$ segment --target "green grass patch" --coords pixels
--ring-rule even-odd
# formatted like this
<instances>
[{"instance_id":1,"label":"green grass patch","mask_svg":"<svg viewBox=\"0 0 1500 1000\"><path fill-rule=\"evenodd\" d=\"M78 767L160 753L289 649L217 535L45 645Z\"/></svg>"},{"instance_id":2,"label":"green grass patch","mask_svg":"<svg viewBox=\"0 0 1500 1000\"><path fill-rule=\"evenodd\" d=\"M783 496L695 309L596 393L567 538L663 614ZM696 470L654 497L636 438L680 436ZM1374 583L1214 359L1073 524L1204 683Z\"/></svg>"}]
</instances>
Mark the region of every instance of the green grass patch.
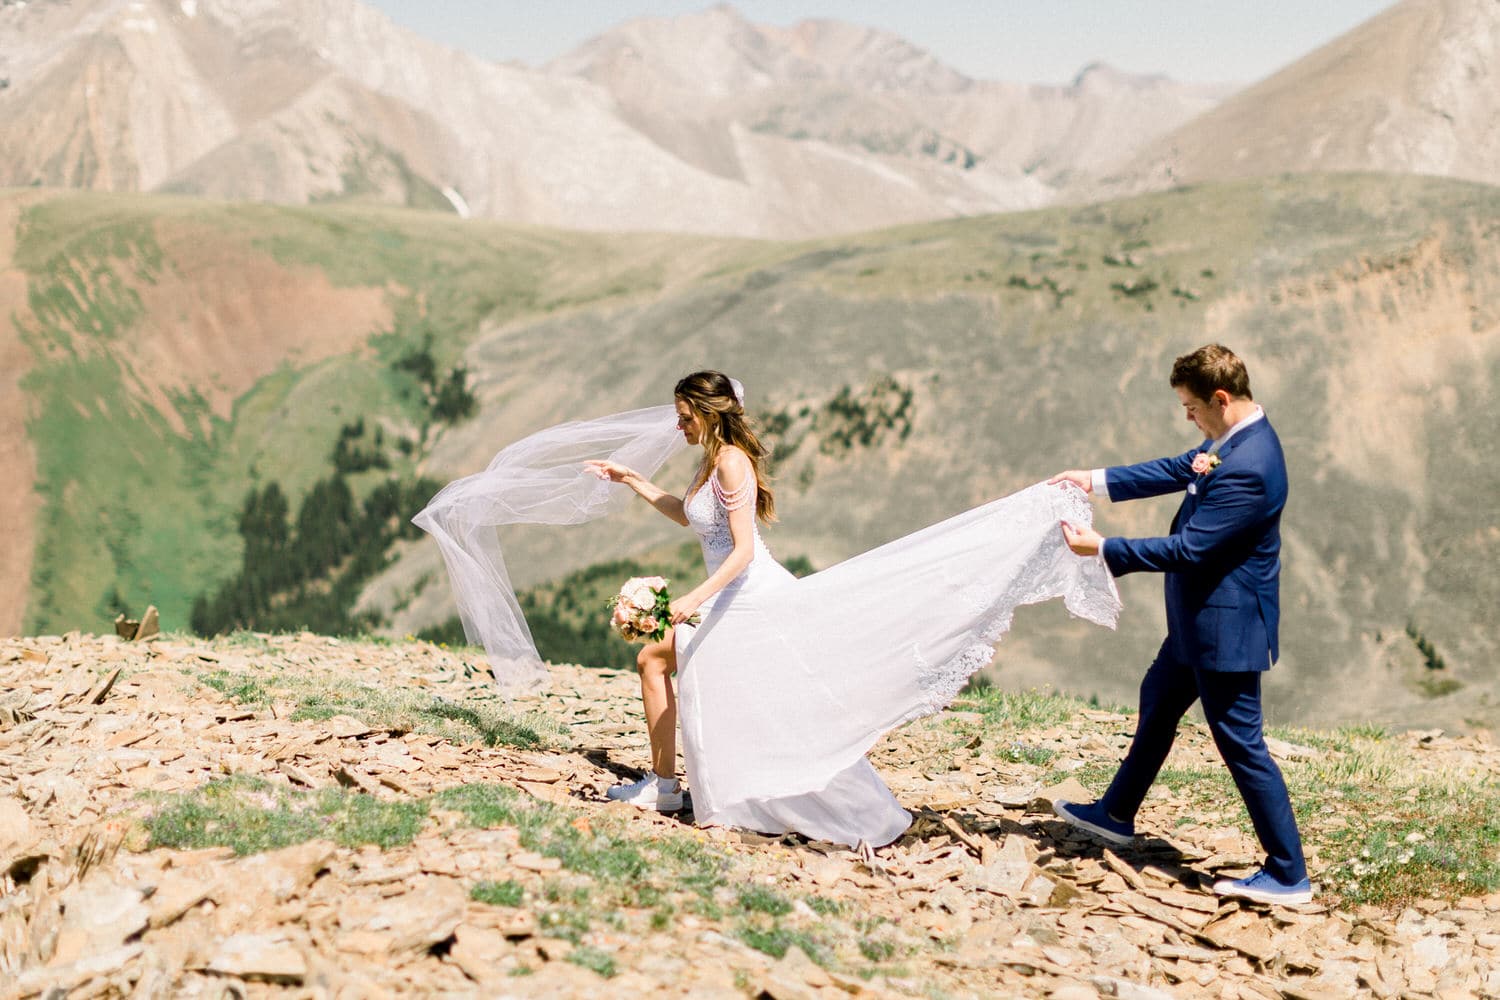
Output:
<instances>
[{"instance_id":1,"label":"green grass patch","mask_svg":"<svg viewBox=\"0 0 1500 1000\"><path fill-rule=\"evenodd\" d=\"M764 886L753 885L742 888L737 895L737 904L740 911L765 913L774 916L786 915L793 910L792 904L780 894Z\"/></svg>"},{"instance_id":2,"label":"green grass patch","mask_svg":"<svg viewBox=\"0 0 1500 1000\"><path fill-rule=\"evenodd\" d=\"M479 882L471 889L470 897L476 901L489 905L511 907L520 906L524 898L524 887L516 882L507 880L502 882L490 881Z\"/></svg>"},{"instance_id":3,"label":"green grass patch","mask_svg":"<svg viewBox=\"0 0 1500 1000\"><path fill-rule=\"evenodd\" d=\"M460 722L472 728L488 746L507 745L525 748L541 746L544 738L531 726L498 716L494 712L456 703L439 698L430 705L417 710L420 714L436 719Z\"/></svg>"},{"instance_id":4,"label":"green grass patch","mask_svg":"<svg viewBox=\"0 0 1500 1000\"><path fill-rule=\"evenodd\" d=\"M1315 734L1296 733L1297 741L1322 750L1310 760L1285 762L1282 766L1305 843L1315 850L1324 867L1312 877L1346 905L1370 904L1395 909L1419 898L1453 899L1500 890L1500 784L1486 773L1426 772L1413 767L1411 747L1391 739L1383 726L1346 727L1318 740ZM1250 825L1241 808L1239 821L1248 833Z\"/></svg>"},{"instance_id":5,"label":"green grass patch","mask_svg":"<svg viewBox=\"0 0 1500 1000\"><path fill-rule=\"evenodd\" d=\"M616 973L616 966L613 957L605 951L589 946L578 946L571 951L566 960L571 963L593 971L605 978L612 978Z\"/></svg>"},{"instance_id":6,"label":"green grass patch","mask_svg":"<svg viewBox=\"0 0 1500 1000\"><path fill-rule=\"evenodd\" d=\"M1225 801L1225 795L1232 799L1237 793L1228 770L1221 764L1211 764L1201 767L1184 767L1164 766L1157 776L1156 783L1175 792L1194 791L1212 801Z\"/></svg>"},{"instance_id":7,"label":"green grass patch","mask_svg":"<svg viewBox=\"0 0 1500 1000\"><path fill-rule=\"evenodd\" d=\"M1023 763L1041 767L1049 766L1058 756L1058 752L1048 748L1033 746L1018 742L1009 745L996 751L994 755L996 759L1010 763Z\"/></svg>"},{"instance_id":8,"label":"green grass patch","mask_svg":"<svg viewBox=\"0 0 1500 1000\"><path fill-rule=\"evenodd\" d=\"M1335 730L1323 731L1287 726L1267 727L1266 735L1294 744L1318 750L1340 753L1351 753L1388 739L1391 731L1385 726L1374 722L1341 727Z\"/></svg>"},{"instance_id":9,"label":"green grass patch","mask_svg":"<svg viewBox=\"0 0 1500 1000\"><path fill-rule=\"evenodd\" d=\"M1100 794L1108 787L1118 769L1118 762L1112 761L1090 761L1070 773L1081 785ZM1066 776L1058 773L1059 778Z\"/></svg>"},{"instance_id":10,"label":"green grass patch","mask_svg":"<svg viewBox=\"0 0 1500 1000\"><path fill-rule=\"evenodd\" d=\"M986 726L1018 730L1055 726L1072 721L1084 704L1076 699L1041 691L1012 692L993 687L976 689L956 701L953 707L957 710L980 713Z\"/></svg>"},{"instance_id":11,"label":"green grass patch","mask_svg":"<svg viewBox=\"0 0 1500 1000\"><path fill-rule=\"evenodd\" d=\"M683 891L709 897L725 881L726 860L689 837L640 838L613 817L595 817L586 825L575 824L576 813L499 785L471 784L445 790L434 797L435 805L462 813L472 825L483 827L511 826L518 830L524 848L558 859L566 870L595 879L606 891L607 901L649 908L658 906L673 893Z\"/></svg>"},{"instance_id":12,"label":"green grass patch","mask_svg":"<svg viewBox=\"0 0 1500 1000\"><path fill-rule=\"evenodd\" d=\"M259 680L253 677L224 670L201 672L197 675L200 681L239 703L263 705L269 704L271 697L269 693Z\"/></svg>"},{"instance_id":13,"label":"green grass patch","mask_svg":"<svg viewBox=\"0 0 1500 1000\"><path fill-rule=\"evenodd\" d=\"M1313 820L1307 838L1318 845L1321 857L1328 863L1320 878L1348 905L1368 903L1396 909L1418 898L1456 899L1500 890L1500 788L1491 782L1468 788L1420 787L1394 797L1371 790L1363 795L1342 794L1336 816L1341 822L1327 825Z\"/></svg>"},{"instance_id":14,"label":"green grass patch","mask_svg":"<svg viewBox=\"0 0 1500 1000\"><path fill-rule=\"evenodd\" d=\"M592 928L596 913L589 907L585 889L585 899L575 900L568 904L544 909L538 914L538 924L545 936L554 937L568 941L576 946Z\"/></svg>"},{"instance_id":15,"label":"green grass patch","mask_svg":"<svg viewBox=\"0 0 1500 1000\"><path fill-rule=\"evenodd\" d=\"M150 846L189 849L220 846L232 848L238 855L248 855L325 837L347 848L371 844L384 848L410 843L429 814L425 802L388 802L335 786L317 791L300 791L274 785L256 777L236 777L215 781L190 792L161 799L143 822L150 836Z\"/></svg>"},{"instance_id":16,"label":"green grass patch","mask_svg":"<svg viewBox=\"0 0 1500 1000\"><path fill-rule=\"evenodd\" d=\"M831 964L833 956L830 948L818 937L808 931L789 928L779 923L774 923L769 926L741 925L734 935L749 947L778 959L783 958L790 947L796 946L817 964L824 966Z\"/></svg>"},{"instance_id":17,"label":"green grass patch","mask_svg":"<svg viewBox=\"0 0 1500 1000\"><path fill-rule=\"evenodd\" d=\"M638 846L627 838L581 830L572 824L573 816L566 811L501 785L476 784L456 787L440 792L434 799L440 806L462 812L473 825L482 827L511 826L519 831L522 845L528 849L558 859L568 870L593 876L605 882L626 882L644 873L648 865Z\"/></svg>"},{"instance_id":18,"label":"green grass patch","mask_svg":"<svg viewBox=\"0 0 1500 1000\"><path fill-rule=\"evenodd\" d=\"M325 720L337 715L352 715L373 726L432 734L457 741L479 740L489 746L504 745L526 749L566 745L565 729L550 717L539 713L512 714L489 701L459 702L404 688L383 688L338 677L281 671L271 675L218 669L196 674L202 682L243 703L266 704L281 698L295 703L291 721Z\"/></svg>"}]
</instances>

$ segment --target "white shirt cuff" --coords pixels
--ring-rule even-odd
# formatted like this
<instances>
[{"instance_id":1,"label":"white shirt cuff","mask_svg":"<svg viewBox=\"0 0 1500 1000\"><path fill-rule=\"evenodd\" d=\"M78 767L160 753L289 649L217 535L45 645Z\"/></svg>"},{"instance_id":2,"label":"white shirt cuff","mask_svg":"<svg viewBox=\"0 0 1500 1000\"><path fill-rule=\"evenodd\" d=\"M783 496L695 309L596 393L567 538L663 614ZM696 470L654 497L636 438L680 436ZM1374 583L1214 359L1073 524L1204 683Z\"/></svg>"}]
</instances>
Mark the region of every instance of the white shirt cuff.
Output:
<instances>
[{"instance_id":1,"label":"white shirt cuff","mask_svg":"<svg viewBox=\"0 0 1500 1000\"><path fill-rule=\"evenodd\" d=\"M1104 468L1092 469L1092 491L1094 495L1109 499L1106 472Z\"/></svg>"}]
</instances>

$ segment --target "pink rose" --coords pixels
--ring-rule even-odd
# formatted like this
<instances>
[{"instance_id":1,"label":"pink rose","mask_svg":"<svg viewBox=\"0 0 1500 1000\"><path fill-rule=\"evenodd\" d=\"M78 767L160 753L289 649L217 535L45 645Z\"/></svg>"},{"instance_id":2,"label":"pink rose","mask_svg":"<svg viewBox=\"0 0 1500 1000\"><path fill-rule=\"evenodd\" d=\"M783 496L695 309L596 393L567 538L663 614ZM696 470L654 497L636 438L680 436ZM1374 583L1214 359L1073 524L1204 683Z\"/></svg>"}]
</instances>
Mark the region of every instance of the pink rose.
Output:
<instances>
[{"instance_id":1,"label":"pink rose","mask_svg":"<svg viewBox=\"0 0 1500 1000\"><path fill-rule=\"evenodd\" d=\"M1200 452L1193 458L1191 467L1193 472L1198 475L1202 475L1207 473L1213 469L1218 463L1217 456L1207 452Z\"/></svg>"}]
</instances>

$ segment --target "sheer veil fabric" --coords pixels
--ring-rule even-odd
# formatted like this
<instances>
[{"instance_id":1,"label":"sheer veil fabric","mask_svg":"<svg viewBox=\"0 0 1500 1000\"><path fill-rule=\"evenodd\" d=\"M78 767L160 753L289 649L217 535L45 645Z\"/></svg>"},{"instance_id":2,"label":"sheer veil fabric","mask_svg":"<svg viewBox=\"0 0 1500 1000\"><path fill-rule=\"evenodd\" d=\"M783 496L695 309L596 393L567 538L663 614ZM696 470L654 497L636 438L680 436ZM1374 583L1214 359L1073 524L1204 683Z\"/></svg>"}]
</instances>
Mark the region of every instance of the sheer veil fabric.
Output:
<instances>
[{"instance_id":1,"label":"sheer veil fabric","mask_svg":"<svg viewBox=\"0 0 1500 1000\"><path fill-rule=\"evenodd\" d=\"M780 832L791 829L828 841L884 843L899 835L910 820L864 757L884 732L946 706L974 673L989 663L1018 606L1060 598L1073 615L1113 629L1122 608L1113 578L1100 557L1078 557L1066 547L1058 523L1092 524L1087 496L1074 486L1037 484L797 580L775 561L756 531L754 560L741 575L700 609L702 624L677 628L680 723L696 821ZM494 529L502 524L577 524L600 517L632 501L632 491L583 473L582 461L605 457L649 476L685 445L673 407L656 407L546 429L502 450L486 471L450 484L413 520L436 538L447 565L467 637L484 645L498 682L508 688L543 684L547 675L516 600ZM686 499L685 508L711 573L733 549L723 495L711 482Z\"/></svg>"},{"instance_id":2,"label":"sheer veil fabric","mask_svg":"<svg viewBox=\"0 0 1500 1000\"><path fill-rule=\"evenodd\" d=\"M483 645L498 685L512 693L545 685L547 674L517 600L495 529L510 524L572 525L594 520L627 506L633 494L582 472L583 461L604 458L636 469L648 477L687 445L676 424L675 406L665 405L631 411L586 421L570 422L542 430L502 449L484 471L452 482L442 490L412 520L436 540L449 573L452 589L468 642Z\"/></svg>"}]
</instances>

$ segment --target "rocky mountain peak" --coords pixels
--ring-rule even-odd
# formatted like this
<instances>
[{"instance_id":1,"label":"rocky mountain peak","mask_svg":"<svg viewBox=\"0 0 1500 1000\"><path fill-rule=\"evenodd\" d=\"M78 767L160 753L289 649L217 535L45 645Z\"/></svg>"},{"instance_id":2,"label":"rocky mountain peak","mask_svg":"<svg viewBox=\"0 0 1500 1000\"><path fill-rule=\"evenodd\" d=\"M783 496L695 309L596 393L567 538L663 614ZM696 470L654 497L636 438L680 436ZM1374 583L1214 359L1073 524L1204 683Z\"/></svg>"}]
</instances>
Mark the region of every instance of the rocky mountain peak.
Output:
<instances>
[{"instance_id":1,"label":"rocky mountain peak","mask_svg":"<svg viewBox=\"0 0 1500 1000\"><path fill-rule=\"evenodd\" d=\"M779 39L788 49L819 68L826 77L848 84L884 91L912 91L928 94L956 93L968 89L974 81L945 64L931 53L888 31L834 20L814 19L803 21L788 29L763 28L766 35Z\"/></svg>"},{"instance_id":2,"label":"rocky mountain peak","mask_svg":"<svg viewBox=\"0 0 1500 1000\"><path fill-rule=\"evenodd\" d=\"M1490 0L1404 0L1138 151L1120 172L1121 182L1092 193L1096 197L1149 189L1173 182L1269 175L1286 171L1309 172L1354 170L1442 175L1493 183L1500 179L1500 134L1493 126L1500 109L1500 4Z\"/></svg>"},{"instance_id":3,"label":"rocky mountain peak","mask_svg":"<svg viewBox=\"0 0 1500 1000\"><path fill-rule=\"evenodd\" d=\"M608 82L628 73L651 73L657 85L721 98L781 85L816 81L833 82L883 91L913 91L930 94L953 93L967 89L973 82L926 51L887 31L834 20L806 20L787 28L755 24L725 3L686 16L637 18L604 33L549 64L552 71Z\"/></svg>"}]
</instances>

